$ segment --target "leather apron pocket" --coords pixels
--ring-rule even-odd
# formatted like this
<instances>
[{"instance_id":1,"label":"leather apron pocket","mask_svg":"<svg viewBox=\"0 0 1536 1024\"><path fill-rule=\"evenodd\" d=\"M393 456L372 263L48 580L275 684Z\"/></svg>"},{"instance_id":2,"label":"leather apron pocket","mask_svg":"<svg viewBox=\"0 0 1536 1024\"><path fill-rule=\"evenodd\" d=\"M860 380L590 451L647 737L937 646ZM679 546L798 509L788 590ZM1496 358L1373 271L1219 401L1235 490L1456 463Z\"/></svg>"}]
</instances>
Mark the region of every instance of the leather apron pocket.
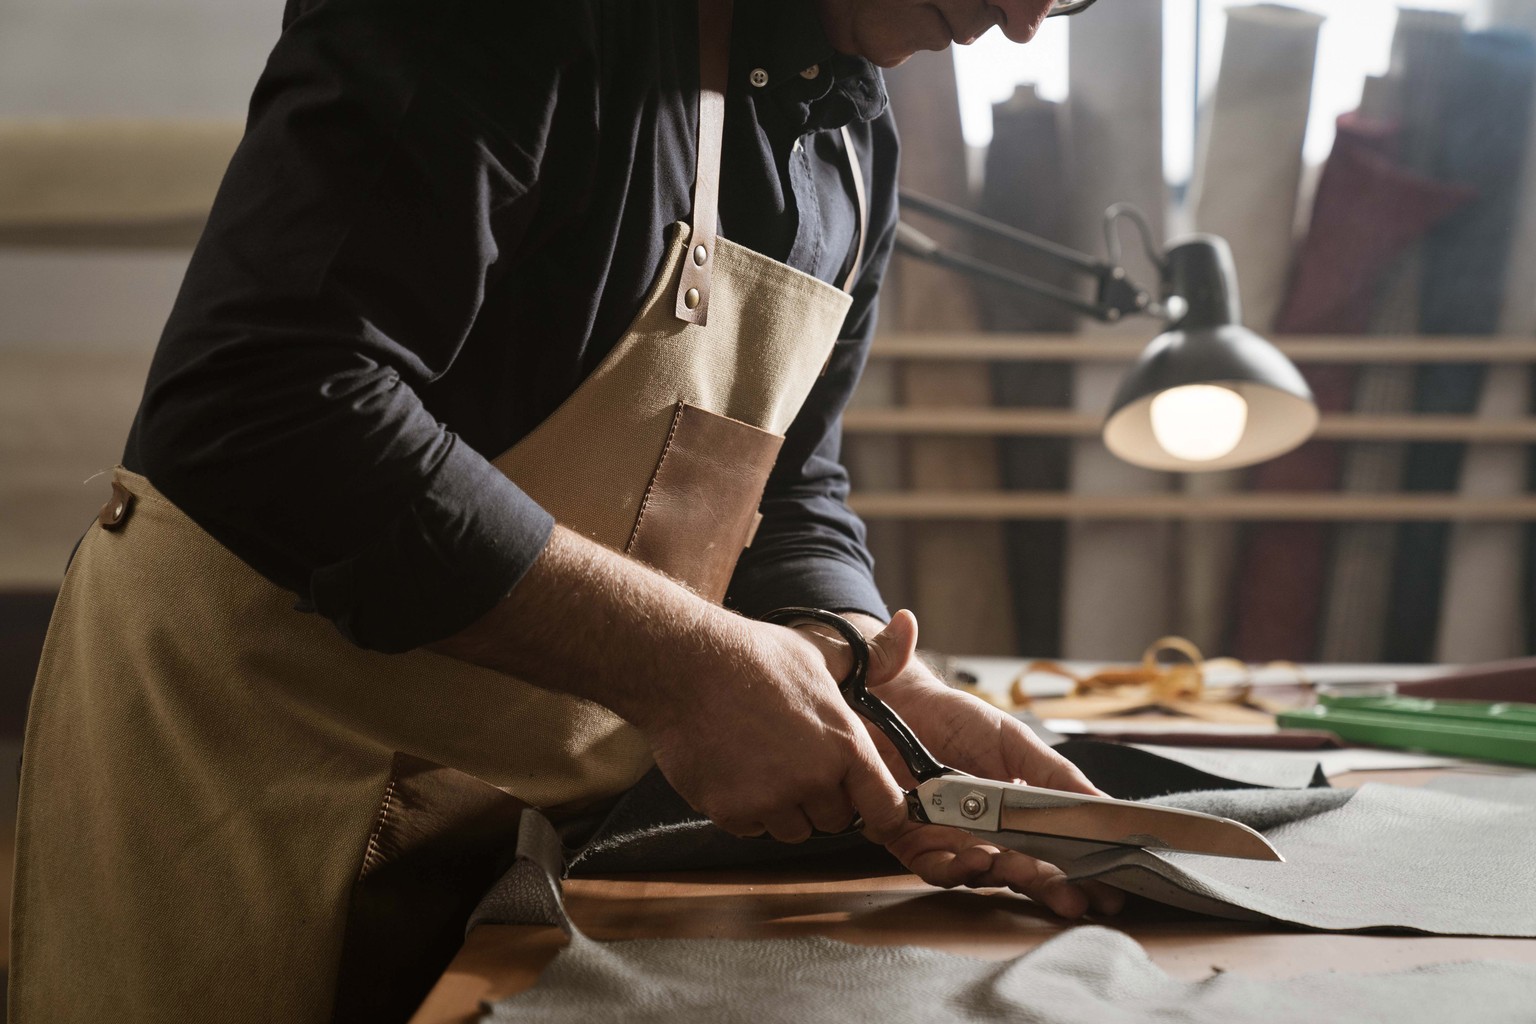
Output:
<instances>
[{"instance_id":1,"label":"leather apron pocket","mask_svg":"<svg viewBox=\"0 0 1536 1024\"><path fill-rule=\"evenodd\" d=\"M625 553L682 582L710 601L718 603L724 596L740 553L750 542L759 518L757 509L783 440L781 436L683 402L679 402L663 449L648 486Z\"/></svg>"}]
</instances>

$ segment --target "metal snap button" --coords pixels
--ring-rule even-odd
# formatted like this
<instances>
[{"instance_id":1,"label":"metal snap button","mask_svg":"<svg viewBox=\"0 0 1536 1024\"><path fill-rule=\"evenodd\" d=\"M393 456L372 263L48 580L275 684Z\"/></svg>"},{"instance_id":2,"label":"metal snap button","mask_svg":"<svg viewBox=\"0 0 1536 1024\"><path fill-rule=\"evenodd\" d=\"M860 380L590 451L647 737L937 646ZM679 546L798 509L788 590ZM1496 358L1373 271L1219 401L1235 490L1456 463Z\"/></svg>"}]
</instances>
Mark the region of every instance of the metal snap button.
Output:
<instances>
[{"instance_id":1,"label":"metal snap button","mask_svg":"<svg viewBox=\"0 0 1536 1024\"><path fill-rule=\"evenodd\" d=\"M697 245L693 252L693 257L695 264L701 266L706 262L708 255L708 251L704 245Z\"/></svg>"},{"instance_id":2,"label":"metal snap button","mask_svg":"<svg viewBox=\"0 0 1536 1024\"><path fill-rule=\"evenodd\" d=\"M769 80L768 72L761 68L756 68L751 71L749 78L751 83L754 87L761 88L767 85Z\"/></svg>"},{"instance_id":3,"label":"metal snap button","mask_svg":"<svg viewBox=\"0 0 1536 1024\"><path fill-rule=\"evenodd\" d=\"M113 482L111 496L98 513L98 522L103 529L112 530L119 529L127 517L134 496L118 482Z\"/></svg>"},{"instance_id":4,"label":"metal snap button","mask_svg":"<svg viewBox=\"0 0 1536 1024\"><path fill-rule=\"evenodd\" d=\"M701 296L698 288L689 288L684 296L684 305L690 310L698 307L701 300Z\"/></svg>"}]
</instances>

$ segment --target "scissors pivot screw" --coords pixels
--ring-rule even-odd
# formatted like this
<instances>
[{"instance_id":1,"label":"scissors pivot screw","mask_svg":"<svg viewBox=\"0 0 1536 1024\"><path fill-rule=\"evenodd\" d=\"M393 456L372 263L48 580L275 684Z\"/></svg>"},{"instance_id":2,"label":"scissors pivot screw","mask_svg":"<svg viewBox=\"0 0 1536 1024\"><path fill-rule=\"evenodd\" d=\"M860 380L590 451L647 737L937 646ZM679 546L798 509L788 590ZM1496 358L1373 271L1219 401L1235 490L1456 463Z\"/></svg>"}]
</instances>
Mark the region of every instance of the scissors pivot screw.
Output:
<instances>
[{"instance_id":1,"label":"scissors pivot screw","mask_svg":"<svg viewBox=\"0 0 1536 1024\"><path fill-rule=\"evenodd\" d=\"M962 798L961 807L961 813L968 819L978 819L986 812L987 802L984 795L974 791Z\"/></svg>"}]
</instances>

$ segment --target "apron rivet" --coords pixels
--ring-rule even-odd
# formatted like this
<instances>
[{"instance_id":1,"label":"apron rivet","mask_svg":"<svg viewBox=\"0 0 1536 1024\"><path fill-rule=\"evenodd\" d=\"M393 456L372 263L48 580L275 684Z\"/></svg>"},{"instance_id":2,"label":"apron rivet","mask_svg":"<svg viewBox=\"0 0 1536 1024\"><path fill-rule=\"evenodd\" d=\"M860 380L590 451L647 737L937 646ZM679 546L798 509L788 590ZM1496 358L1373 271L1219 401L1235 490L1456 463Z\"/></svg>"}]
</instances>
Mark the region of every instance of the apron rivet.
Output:
<instances>
[{"instance_id":1,"label":"apron rivet","mask_svg":"<svg viewBox=\"0 0 1536 1024\"><path fill-rule=\"evenodd\" d=\"M685 294L684 299L685 306L689 309L694 309L699 306L701 299L700 291L696 288L689 288Z\"/></svg>"},{"instance_id":2,"label":"apron rivet","mask_svg":"<svg viewBox=\"0 0 1536 1024\"><path fill-rule=\"evenodd\" d=\"M694 250L693 254L694 262L698 265L702 266L706 261L708 254L706 247L702 245L698 245Z\"/></svg>"},{"instance_id":3,"label":"apron rivet","mask_svg":"<svg viewBox=\"0 0 1536 1024\"><path fill-rule=\"evenodd\" d=\"M114 481L108 501L102 507L98 514L98 523L105 530L115 530L121 527L127 517L133 496L121 483Z\"/></svg>"}]
</instances>

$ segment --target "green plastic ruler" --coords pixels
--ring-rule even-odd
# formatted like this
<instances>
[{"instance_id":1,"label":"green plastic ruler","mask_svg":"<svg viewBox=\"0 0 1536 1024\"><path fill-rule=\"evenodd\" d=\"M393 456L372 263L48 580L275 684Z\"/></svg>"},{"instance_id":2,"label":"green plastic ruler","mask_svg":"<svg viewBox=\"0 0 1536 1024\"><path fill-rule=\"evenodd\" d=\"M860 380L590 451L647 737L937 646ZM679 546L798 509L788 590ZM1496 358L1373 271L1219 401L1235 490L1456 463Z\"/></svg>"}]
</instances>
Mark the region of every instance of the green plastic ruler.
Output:
<instances>
[{"instance_id":1,"label":"green plastic ruler","mask_svg":"<svg viewBox=\"0 0 1536 1024\"><path fill-rule=\"evenodd\" d=\"M1278 721L1283 728L1327 729L1347 741L1536 766L1536 704L1425 699L1402 697L1343 697L1322 695L1315 706L1279 714Z\"/></svg>"}]
</instances>

